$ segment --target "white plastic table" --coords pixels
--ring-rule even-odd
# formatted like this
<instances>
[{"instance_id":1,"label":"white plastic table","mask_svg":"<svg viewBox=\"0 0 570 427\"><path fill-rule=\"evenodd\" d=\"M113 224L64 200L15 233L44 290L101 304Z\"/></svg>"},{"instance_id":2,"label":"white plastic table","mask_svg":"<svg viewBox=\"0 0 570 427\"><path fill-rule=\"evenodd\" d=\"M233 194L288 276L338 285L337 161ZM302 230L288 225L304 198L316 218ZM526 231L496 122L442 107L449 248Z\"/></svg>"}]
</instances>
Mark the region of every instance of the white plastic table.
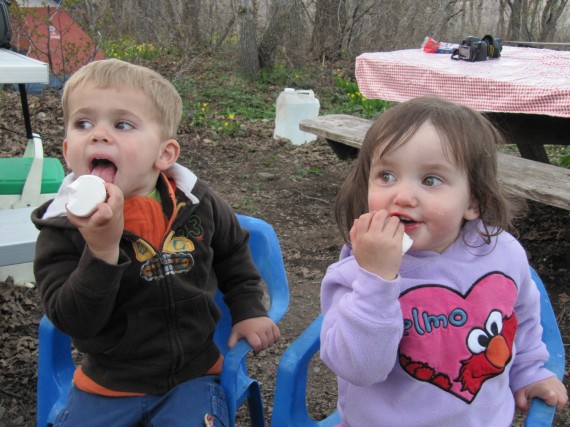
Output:
<instances>
[{"instance_id":1,"label":"white plastic table","mask_svg":"<svg viewBox=\"0 0 570 427\"><path fill-rule=\"evenodd\" d=\"M33 276L30 263L33 259L38 231L31 222L30 217L32 207L0 210L0 276L13 275L18 281L33 281ZM12 51L0 48L0 84L20 84L22 102L27 136L33 139L32 135L26 94L24 85L28 83L49 83L49 69L47 64Z\"/></svg>"},{"instance_id":2,"label":"white plastic table","mask_svg":"<svg viewBox=\"0 0 570 427\"><path fill-rule=\"evenodd\" d=\"M47 64L37 60L6 49L0 49L0 84L9 83L23 84L28 83L38 83L49 84L49 69Z\"/></svg>"}]
</instances>

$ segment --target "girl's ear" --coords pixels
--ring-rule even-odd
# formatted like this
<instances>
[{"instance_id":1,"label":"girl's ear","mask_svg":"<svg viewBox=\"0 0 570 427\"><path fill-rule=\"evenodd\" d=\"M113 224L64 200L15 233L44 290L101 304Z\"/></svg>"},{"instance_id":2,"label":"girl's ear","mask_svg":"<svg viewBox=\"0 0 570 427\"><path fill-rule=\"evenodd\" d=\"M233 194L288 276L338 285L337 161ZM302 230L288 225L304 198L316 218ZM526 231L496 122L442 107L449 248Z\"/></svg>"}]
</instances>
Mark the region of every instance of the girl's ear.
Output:
<instances>
[{"instance_id":1,"label":"girl's ear","mask_svg":"<svg viewBox=\"0 0 570 427\"><path fill-rule=\"evenodd\" d=\"M180 147L177 141L173 139L169 139L161 144L161 151L158 158L155 162L155 166L159 171L164 171L170 168L177 160L179 156L180 152Z\"/></svg>"},{"instance_id":2,"label":"girl's ear","mask_svg":"<svg viewBox=\"0 0 570 427\"><path fill-rule=\"evenodd\" d=\"M478 200L474 197L472 195L469 205L466 210L463 218L466 220L472 220L476 219L480 217L480 211L479 204Z\"/></svg>"}]
</instances>

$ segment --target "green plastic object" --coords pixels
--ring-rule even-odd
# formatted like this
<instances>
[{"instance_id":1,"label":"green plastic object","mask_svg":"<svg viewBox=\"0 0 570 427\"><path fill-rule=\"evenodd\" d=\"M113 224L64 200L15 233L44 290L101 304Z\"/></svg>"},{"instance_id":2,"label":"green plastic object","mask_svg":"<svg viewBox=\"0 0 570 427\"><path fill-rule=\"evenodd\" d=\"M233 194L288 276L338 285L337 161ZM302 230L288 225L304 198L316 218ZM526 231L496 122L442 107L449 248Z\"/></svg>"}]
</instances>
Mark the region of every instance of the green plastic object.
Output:
<instances>
[{"instance_id":1,"label":"green plastic object","mask_svg":"<svg viewBox=\"0 0 570 427\"><path fill-rule=\"evenodd\" d=\"M14 158L0 158L0 195L15 195L22 194L24 185L26 181L31 165L34 159L31 157L19 157ZM64 170L60 161L56 158L43 158L43 169L41 189L41 194L51 194L57 192L64 178Z\"/></svg>"}]
</instances>

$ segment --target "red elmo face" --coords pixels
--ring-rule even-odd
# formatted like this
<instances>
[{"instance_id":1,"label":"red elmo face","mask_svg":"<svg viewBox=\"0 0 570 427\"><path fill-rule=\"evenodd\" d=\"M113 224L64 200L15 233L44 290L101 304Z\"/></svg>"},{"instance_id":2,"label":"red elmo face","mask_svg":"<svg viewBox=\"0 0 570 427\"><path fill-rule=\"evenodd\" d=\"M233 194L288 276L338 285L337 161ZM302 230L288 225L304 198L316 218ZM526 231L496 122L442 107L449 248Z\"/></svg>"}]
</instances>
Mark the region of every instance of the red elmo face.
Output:
<instances>
[{"instance_id":1,"label":"red elmo face","mask_svg":"<svg viewBox=\"0 0 570 427\"><path fill-rule=\"evenodd\" d=\"M467 346L473 355L469 358L461 361L462 365L457 380L461 382L462 386L462 390L467 390L473 394L477 394L485 380L498 375L502 372L511 359L512 355L512 347L517 326L516 316L512 316L503 318L499 311L492 311L489 316L483 329L475 328L469 334L467 340Z\"/></svg>"}]
</instances>

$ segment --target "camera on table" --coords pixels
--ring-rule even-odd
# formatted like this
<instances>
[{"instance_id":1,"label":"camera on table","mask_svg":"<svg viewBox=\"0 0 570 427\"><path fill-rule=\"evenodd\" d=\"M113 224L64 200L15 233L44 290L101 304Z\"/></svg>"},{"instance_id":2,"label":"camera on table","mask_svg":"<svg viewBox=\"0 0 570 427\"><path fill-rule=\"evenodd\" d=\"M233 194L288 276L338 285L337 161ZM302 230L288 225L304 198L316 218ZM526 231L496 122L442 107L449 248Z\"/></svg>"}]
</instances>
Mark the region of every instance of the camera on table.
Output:
<instances>
[{"instance_id":1,"label":"camera on table","mask_svg":"<svg viewBox=\"0 0 570 427\"><path fill-rule=\"evenodd\" d=\"M471 36L463 40L462 44L458 48L458 59L464 60L472 62L479 61L486 61L488 54L488 43L485 41L477 37Z\"/></svg>"},{"instance_id":2,"label":"camera on table","mask_svg":"<svg viewBox=\"0 0 570 427\"><path fill-rule=\"evenodd\" d=\"M502 40L499 38L494 38L490 35L485 35L482 40L487 43L487 56L490 58L499 58L501 54L502 48Z\"/></svg>"},{"instance_id":3,"label":"camera on table","mask_svg":"<svg viewBox=\"0 0 570 427\"><path fill-rule=\"evenodd\" d=\"M477 37L470 36L465 39L458 48L454 49L451 58L457 60L463 60L472 62L479 61L484 61L488 58L498 58L501 56L502 46L502 41L498 38L494 38L490 35L486 35L481 39Z\"/></svg>"}]
</instances>

